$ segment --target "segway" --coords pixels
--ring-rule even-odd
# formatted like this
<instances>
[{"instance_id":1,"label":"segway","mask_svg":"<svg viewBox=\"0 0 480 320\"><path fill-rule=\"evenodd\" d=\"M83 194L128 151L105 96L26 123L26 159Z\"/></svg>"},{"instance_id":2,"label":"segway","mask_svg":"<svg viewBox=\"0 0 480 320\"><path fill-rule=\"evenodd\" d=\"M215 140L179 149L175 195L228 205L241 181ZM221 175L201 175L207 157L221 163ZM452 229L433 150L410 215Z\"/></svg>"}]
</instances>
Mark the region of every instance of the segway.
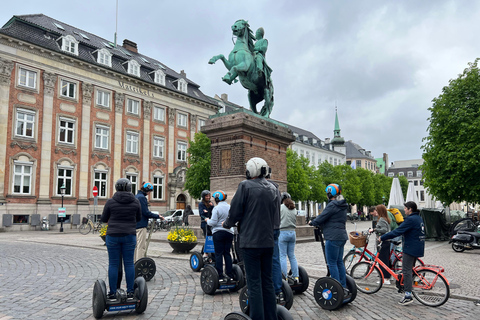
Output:
<instances>
[{"instance_id":1,"label":"segway","mask_svg":"<svg viewBox=\"0 0 480 320\"><path fill-rule=\"evenodd\" d=\"M280 303L277 300L277 305L285 308L288 310L290 310L293 304L293 292L289 285L287 281L282 279L282 287L281 289L283 293L286 302ZM248 287L246 286L240 290L239 297L239 302L241 311L245 314L249 314L249 304L248 302L249 298L248 291Z\"/></svg>"},{"instance_id":2,"label":"segway","mask_svg":"<svg viewBox=\"0 0 480 320\"><path fill-rule=\"evenodd\" d=\"M136 261L134 266L135 270L135 276L136 278L140 276L144 278L145 280L146 281L150 281L154 276L156 272L156 266L155 261L151 258L147 257L147 253L152 233L154 228L153 229L153 224L151 224L147 241L146 243L145 256L141 258Z\"/></svg>"},{"instance_id":3,"label":"segway","mask_svg":"<svg viewBox=\"0 0 480 320\"><path fill-rule=\"evenodd\" d=\"M321 242L327 268L327 276L318 279L315 284L314 289L314 297L318 305L322 308L328 310L334 310L338 308L343 304L347 304L355 300L357 293L357 288L355 282L351 276L347 274L346 279L347 288L350 292L346 297L342 285L337 280L330 277L330 271L329 271L325 253L325 245L321 228L315 227L315 241Z\"/></svg>"},{"instance_id":4,"label":"segway","mask_svg":"<svg viewBox=\"0 0 480 320\"><path fill-rule=\"evenodd\" d=\"M234 264L232 265L233 279L224 280L226 279L219 279L219 275L216 269L213 265L206 265L201 274L200 279L201 287L205 294L213 295L217 290L228 290L231 292L236 292L245 286L245 281L243 273L241 269L238 265Z\"/></svg>"},{"instance_id":5,"label":"segway","mask_svg":"<svg viewBox=\"0 0 480 320\"><path fill-rule=\"evenodd\" d=\"M289 277L284 277L286 276L282 274L283 279L286 281L292 290L293 291L298 294L302 293L308 289L309 283L309 279L308 274L304 268L300 266L298 266L299 275L299 279L297 283L291 278L292 272L292 270L289 271Z\"/></svg>"},{"instance_id":6,"label":"segway","mask_svg":"<svg viewBox=\"0 0 480 320\"><path fill-rule=\"evenodd\" d=\"M277 305L277 318L280 320L293 320L292 316L286 308L280 305ZM226 320L233 320L237 319L238 320L251 320L252 318L247 315L243 313L237 312L231 312L223 319Z\"/></svg>"},{"instance_id":7,"label":"segway","mask_svg":"<svg viewBox=\"0 0 480 320\"><path fill-rule=\"evenodd\" d=\"M215 252L213 242L213 235L207 235L206 238L203 250L209 256L206 258L204 258L201 252L195 251L191 254L189 261L190 267L194 272L199 272L206 264L210 265L215 263L215 259L214 252Z\"/></svg>"},{"instance_id":8,"label":"segway","mask_svg":"<svg viewBox=\"0 0 480 320\"><path fill-rule=\"evenodd\" d=\"M143 313L146 309L148 298L148 290L144 277L137 277L134 281L134 297L129 299L128 300L126 291L122 289L117 289L114 300L107 299L107 291L105 282L102 280L96 280L93 291L92 304L93 314L96 319L102 318L105 310L110 312L111 311L134 310L138 314Z\"/></svg>"}]
</instances>

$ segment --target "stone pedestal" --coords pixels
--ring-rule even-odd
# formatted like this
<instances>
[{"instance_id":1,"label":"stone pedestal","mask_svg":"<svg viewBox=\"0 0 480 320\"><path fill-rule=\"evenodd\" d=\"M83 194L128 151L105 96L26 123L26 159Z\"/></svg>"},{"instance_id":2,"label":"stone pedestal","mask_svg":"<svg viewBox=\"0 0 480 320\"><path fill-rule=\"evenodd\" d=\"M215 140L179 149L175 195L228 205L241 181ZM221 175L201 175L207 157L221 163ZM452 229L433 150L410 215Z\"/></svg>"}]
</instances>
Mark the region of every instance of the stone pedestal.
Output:
<instances>
[{"instance_id":1,"label":"stone pedestal","mask_svg":"<svg viewBox=\"0 0 480 320\"><path fill-rule=\"evenodd\" d=\"M251 157L259 157L264 159L272 169L271 180L277 183L281 192L287 191L286 151L290 143L295 140L291 130L285 125L274 120L265 118L245 109L241 109L228 113L215 115L209 118L201 130L211 139L211 165L210 188L212 192L219 189L223 190L228 194L227 203L233 198L239 183L245 179L245 164Z\"/></svg>"}]
</instances>

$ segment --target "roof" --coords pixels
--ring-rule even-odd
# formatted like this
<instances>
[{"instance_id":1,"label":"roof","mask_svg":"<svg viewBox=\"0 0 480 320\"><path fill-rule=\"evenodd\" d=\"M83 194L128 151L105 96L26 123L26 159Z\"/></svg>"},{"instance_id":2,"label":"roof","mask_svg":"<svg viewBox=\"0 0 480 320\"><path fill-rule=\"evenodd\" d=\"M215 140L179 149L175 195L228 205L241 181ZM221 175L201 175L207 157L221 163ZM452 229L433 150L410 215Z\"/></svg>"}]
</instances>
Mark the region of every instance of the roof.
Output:
<instances>
[{"instance_id":1,"label":"roof","mask_svg":"<svg viewBox=\"0 0 480 320\"><path fill-rule=\"evenodd\" d=\"M373 156L372 155L368 156L366 153L370 152L366 150L359 145L350 140L345 142L346 152L346 158L349 159L366 159L375 160Z\"/></svg>"},{"instance_id":2,"label":"roof","mask_svg":"<svg viewBox=\"0 0 480 320\"><path fill-rule=\"evenodd\" d=\"M150 83L156 86L164 87L182 94L186 94L176 89L174 83L182 78L186 80L188 84L187 89L187 95L211 104L211 100L200 91L198 85L165 65L154 58L148 57L140 53L136 53L128 50L122 46L117 44L117 47L110 41L42 14L15 15L0 29L0 33L41 47L56 52L96 65L133 78L140 78L142 81ZM79 42L78 51L78 55L71 54L62 50L57 40L61 37L69 35L73 37ZM112 55L112 66L110 67L97 62L93 53L100 49L107 49ZM123 64L130 60L134 60L141 66L140 71L140 77L129 74ZM155 83L149 73L160 69L165 73L166 77L165 86Z\"/></svg>"}]
</instances>

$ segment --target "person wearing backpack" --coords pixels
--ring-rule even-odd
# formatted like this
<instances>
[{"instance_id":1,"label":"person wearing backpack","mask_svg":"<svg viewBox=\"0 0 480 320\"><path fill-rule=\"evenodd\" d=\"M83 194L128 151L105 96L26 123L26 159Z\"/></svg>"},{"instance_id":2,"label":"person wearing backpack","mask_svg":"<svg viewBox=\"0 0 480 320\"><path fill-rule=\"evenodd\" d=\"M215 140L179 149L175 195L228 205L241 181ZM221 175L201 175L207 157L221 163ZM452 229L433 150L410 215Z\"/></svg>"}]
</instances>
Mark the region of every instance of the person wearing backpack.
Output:
<instances>
[{"instance_id":1,"label":"person wearing backpack","mask_svg":"<svg viewBox=\"0 0 480 320\"><path fill-rule=\"evenodd\" d=\"M394 208L390 208L392 209L387 209L387 212L391 222L390 223L390 227L391 231L396 230L394 229L398 228L399 224L397 221L397 217L398 215L398 220L401 220L400 223L403 222L403 217L398 209ZM403 237L399 236L397 237L392 239L392 241L401 241ZM392 242L391 242L390 246L390 250L394 250L397 246ZM390 262L392 265L395 259L395 255L391 255L391 260ZM394 212L396 213L394 215L393 211Z\"/></svg>"}]
</instances>

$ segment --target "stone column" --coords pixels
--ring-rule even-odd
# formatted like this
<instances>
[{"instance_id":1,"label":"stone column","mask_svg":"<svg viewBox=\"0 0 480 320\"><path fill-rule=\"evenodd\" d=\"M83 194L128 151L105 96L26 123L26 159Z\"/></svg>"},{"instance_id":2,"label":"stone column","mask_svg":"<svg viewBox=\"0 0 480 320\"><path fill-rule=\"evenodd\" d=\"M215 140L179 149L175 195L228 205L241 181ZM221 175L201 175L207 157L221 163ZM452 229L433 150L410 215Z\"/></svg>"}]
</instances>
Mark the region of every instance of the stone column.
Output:
<instances>
[{"instance_id":1,"label":"stone column","mask_svg":"<svg viewBox=\"0 0 480 320\"><path fill-rule=\"evenodd\" d=\"M112 145L112 150L114 162L114 167L112 172L113 176L113 182L122 177L121 176L122 151L123 142L122 137L122 123L124 108L125 95L120 93L115 93L115 126L114 137Z\"/></svg>"},{"instance_id":2,"label":"stone column","mask_svg":"<svg viewBox=\"0 0 480 320\"><path fill-rule=\"evenodd\" d=\"M144 108L143 113L144 117L143 134L143 148L142 152L143 164L143 171L141 180L138 182L145 181L151 181L151 177L149 176L150 170L149 171L150 165L150 151L152 142L150 128L150 123L152 106L152 102L144 101L143 106Z\"/></svg>"},{"instance_id":3,"label":"stone column","mask_svg":"<svg viewBox=\"0 0 480 320\"><path fill-rule=\"evenodd\" d=\"M52 183L51 185L50 174L53 169L51 161L52 141L54 138L53 133L55 126L53 115L53 99L57 77L55 74L44 72L43 76L44 84L44 93L43 110L42 129L41 152L40 170L39 197L36 204L51 204L50 194Z\"/></svg>"},{"instance_id":4,"label":"stone column","mask_svg":"<svg viewBox=\"0 0 480 320\"><path fill-rule=\"evenodd\" d=\"M0 133L1 131L0 138L0 203L2 204L6 202L5 195L6 192L5 187L5 178L6 167L8 160L6 157L7 139L8 114L9 110L9 99L11 79L11 73L14 67L14 63L12 61L0 58Z\"/></svg>"},{"instance_id":5,"label":"stone column","mask_svg":"<svg viewBox=\"0 0 480 320\"><path fill-rule=\"evenodd\" d=\"M77 205L89 205L89 189L88 180L91 173L89 167L90 144L92 140L90 135L91 119L91 106L93 89L93 85L87 83L83 83L82 86L83 95L81 129L80 136L81 140L80 142L79 187Z\"/></svg>"},{"instance_id":6,"label":"stone column","mask_svg":"<svg viewBox=\"0 0 480 320\"><path fill-rule=\"evenodd\" d=\"M175 208L175 195L174 179L174 175L168 173L173 173L174 167L175 169L176 156L175 125L176 113L176 109L168 107L168 121L169 125L168 130L168 150L167 155L168 159L167 164L167 171L165 175L168 176L169 181L168 182L168 189L167 191L169 196L167 206L171 209Z\"/></svg>"}]
</instances>

